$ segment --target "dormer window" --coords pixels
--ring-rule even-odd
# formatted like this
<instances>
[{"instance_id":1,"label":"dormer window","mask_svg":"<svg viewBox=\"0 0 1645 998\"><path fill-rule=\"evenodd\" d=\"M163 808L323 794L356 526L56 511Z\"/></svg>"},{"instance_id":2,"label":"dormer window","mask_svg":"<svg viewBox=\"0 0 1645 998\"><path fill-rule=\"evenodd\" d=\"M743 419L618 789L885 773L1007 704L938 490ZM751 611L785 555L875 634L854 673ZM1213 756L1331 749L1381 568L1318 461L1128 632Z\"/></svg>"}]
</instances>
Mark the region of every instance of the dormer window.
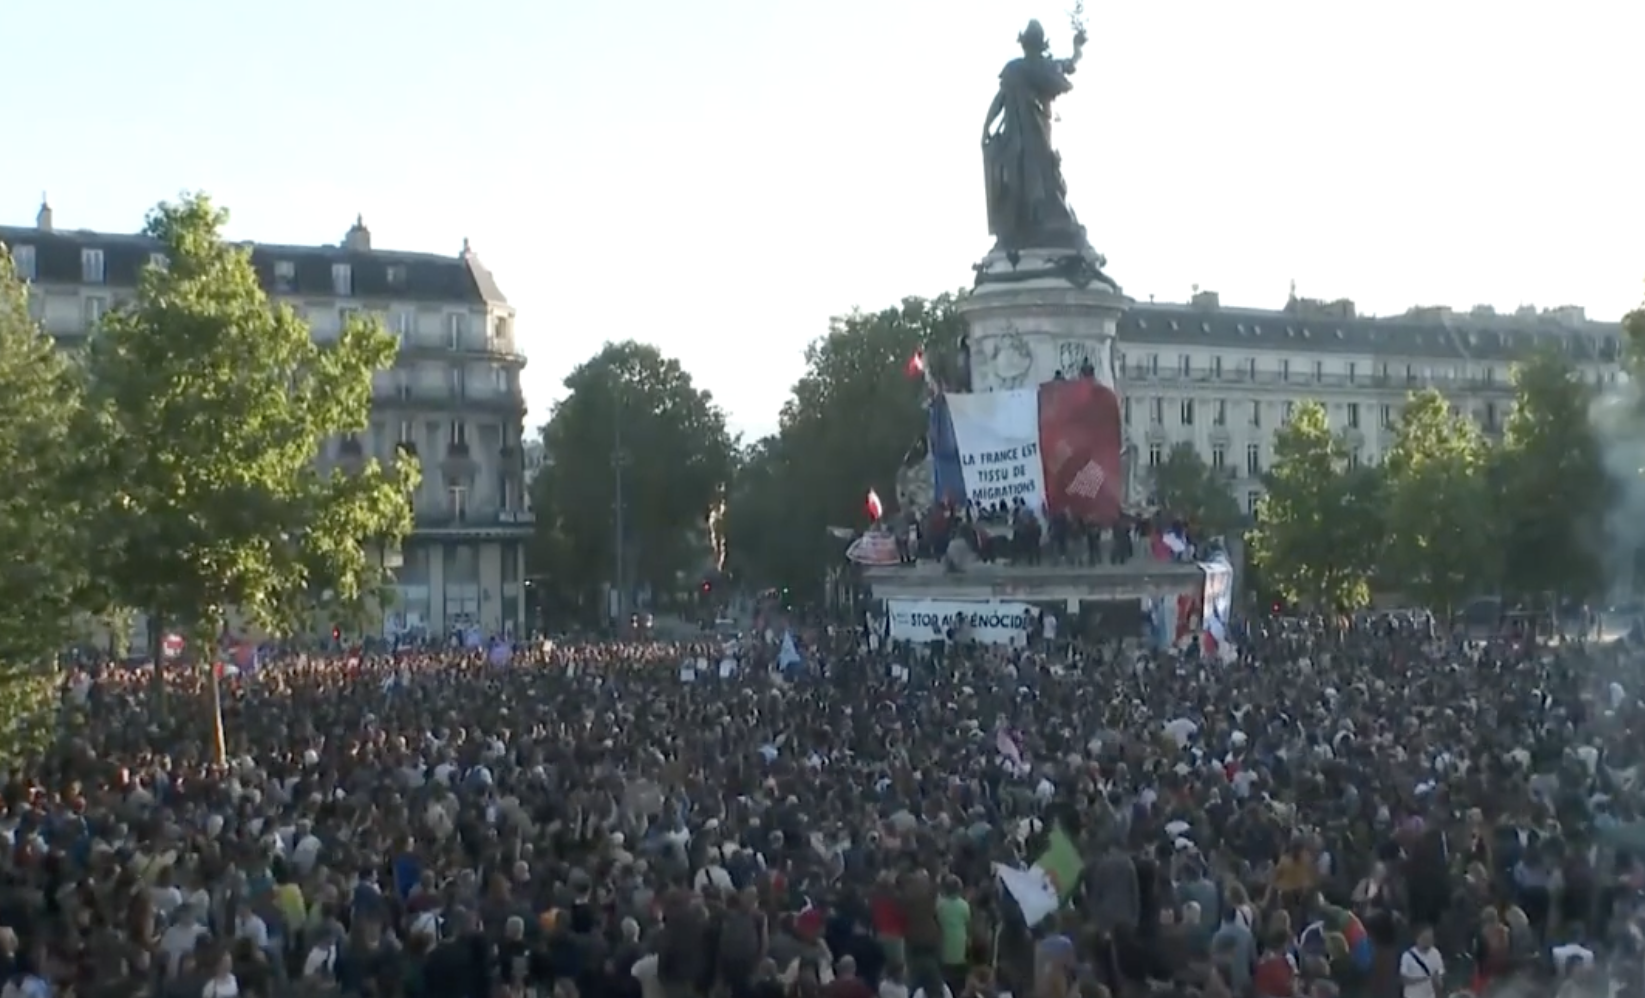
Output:
<instances>
[{"instance_id":1,"label":"dormer window","mask_svg":"<svg viewBox=\"0 0 1645 998\"><path fill-rule=\"evenodd\" d=\"M344 263L334 263L332 267L332 279L334 294L340 297L351 297L353 292L352 281L352 269L350 264Z\"/></svg>"},{"instance_id":2,"label":"dormer window","mask_svg":"<svg viewBox=\"0 0 1645 998\"><path fill-rule=\"evenodd\" d=\"M104 284L106 275L104 255L102 249L85 249L81 251L82 274L82 282L89 284Z\"/></svg>"},{"instance_id":3,"label":"dormer window","mask_svg":"<svg viewBox=\"0 0 1645 998\"><path fill-rule=\"evenodd\" d=\"M404 287L406 282L406 270L405 266L396 264L387 267L386 276L388 285L392 288L399 289Z\"/></svg>"},{"instance_id":4,"label":"dormer window","mask_svg":"<svg viewBox=\"0 0 1645 998\"><path fill-rule=\"evenodd\" d=\"M19 278L24 281L32 281L36 279L36 254L35 247L31 245L17 245L12 248L11 254L15 269Z\"/></svg>"},{"instance_id":5,"label":"dormer window","mask_svg":"<svg viewBox=\"0 0 1645 998\"><path fill-rule=\"evenodd\" d=\"M273 272L274 280L274 290L278 293L293 293L296 288L295 262L288 260L277 260L274 264Z\"/></svg>"}]
</instances>

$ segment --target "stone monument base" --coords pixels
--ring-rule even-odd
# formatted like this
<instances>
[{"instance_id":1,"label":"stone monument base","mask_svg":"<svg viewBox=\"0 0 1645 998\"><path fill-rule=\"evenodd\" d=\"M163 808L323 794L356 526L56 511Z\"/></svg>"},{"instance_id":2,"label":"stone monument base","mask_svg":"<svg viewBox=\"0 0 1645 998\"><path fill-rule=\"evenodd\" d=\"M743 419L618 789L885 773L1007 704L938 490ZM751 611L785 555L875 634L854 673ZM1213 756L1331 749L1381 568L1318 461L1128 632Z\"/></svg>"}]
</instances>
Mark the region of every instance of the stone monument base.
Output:
<instances>
[{"instance_id":1,"label":"stone monument base","mask_svg":"<svg viewBox=\"0 0 1645 998\"><path fill-rule=\"evenodd\" d=\"M968 324L968 343L972 391L983 392L1034 387L1057 378L1088 377L1118 395L1114 348L1118 320L1132 303L1102 271L1103 258L1092 250L1044 249L1009 251L995 249L976 266L977 285L958 307ZM1119 470L1126 484L1120 507L1134 512L1144 507L1145 485L1137 471L1135 454L1122 449ZM1123 442L1123 427L1114 428Z\"/></svg>"},{"instance_id":2,"label":"stone monument base","mask_svg":"<svg viewBox=\"0 0 1645 998\"><path fill-rule=\"evenodd\" d=\"M1147 555L1142 555L1121 564L1073 565L1037 565L972 564L956 572L939 563L927 561L912 565L862 567L862 574L876 599L1006 600L1063 604L1069 612L1077 612L1083 602L1112 602L1172 598L1203 586L1204 574L1196 564L1160 561Z\"/></svg>"},{"instance_id":3,"label":"stone monument base","mask_svg":"<svg viewBox=\"0 0 1645 998\"><path fill-rule=\"evenodd\" d=\"M973 392L1032 387L1058 376L1075 377L1088 364L1097 382L1115 388L1112 348L1118 320L1131 303L1099 269L1100 257L1091 252L1047 249L1012 252L995 250L977 265L977 285L959 307L967 321Z\"/></svg>"}]
</instances>

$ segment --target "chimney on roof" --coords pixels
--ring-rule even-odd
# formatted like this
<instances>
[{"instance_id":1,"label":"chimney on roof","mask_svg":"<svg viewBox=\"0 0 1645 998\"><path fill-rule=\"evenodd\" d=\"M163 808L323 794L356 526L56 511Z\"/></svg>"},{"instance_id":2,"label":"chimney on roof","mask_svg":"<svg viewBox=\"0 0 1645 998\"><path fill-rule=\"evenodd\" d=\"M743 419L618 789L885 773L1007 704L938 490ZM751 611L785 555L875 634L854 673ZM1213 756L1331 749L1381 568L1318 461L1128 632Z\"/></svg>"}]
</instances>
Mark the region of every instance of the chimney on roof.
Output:
<instances>
[{"instance_id":1,"label":"chimney on roof","mask_svg":"<svg viewBox=\"0 0 1645 998\"><path fill-rule=\"evenodd\" d=\"M462 241L461 256L466 258L473 255L473 250L472 250L469 238L465 236Z\"/></svg>"},{"instance_id":2,"label":"chimney on roof","mask_svg":"<svg viewBox=\"0 0 1645 998\"><path fill-rule=\"evenodd\" d=\"M357 215L355 223L345 235L344 248L352 252L371 252L371 235L369 229L363 224L363 215Z\"/></svg>"},{"instance_id":3,"label":"chimney on roof","mask_svg":"<svg viewBox=\"0 0 1645 998\"><path fill-rule=\"evenodd\" d=\"M40 231L47 232L53 231L53 213L45 193L43 192L40 207L37 214L36 226Z\"/></svg>"},{"instance_id":4,"label":"chimney on roof","mask_svg":"<svg viewBox=\"0 0 1645 998\"><path fill-rule=\"evenodd\" d=\"M1215 291L1200 291L1196 284L1194 293L1191 299L1191 306L1196 309L1207 310L1217 310L1220 306L1220 295Z\"/></svg>"}]
</instances>

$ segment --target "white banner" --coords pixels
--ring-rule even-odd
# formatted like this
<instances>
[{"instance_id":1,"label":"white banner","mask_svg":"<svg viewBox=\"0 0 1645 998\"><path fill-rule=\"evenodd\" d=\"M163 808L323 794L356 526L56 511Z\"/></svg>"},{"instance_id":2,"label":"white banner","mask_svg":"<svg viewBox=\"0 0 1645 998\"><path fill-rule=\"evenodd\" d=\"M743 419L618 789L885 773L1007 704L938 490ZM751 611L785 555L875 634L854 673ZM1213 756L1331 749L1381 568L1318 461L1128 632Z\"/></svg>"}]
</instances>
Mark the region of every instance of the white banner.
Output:
<instances>
[{"instance_id":1,"label":"white banner","mask_svg":"<svg viewBox=\"0 0 1645 998\"><path fill-rule=\"evenodd\" d=\"M1025 389L946 395L955 442L967 495L974 503L991 505L1004 499L1009 505L1019 499L1037 514L1045 504L1045 472L1040 450L1039 389Z\"/></svg>"},{"instance_id":2,"label":"white banner","mask_svg":"<svg viewBox=\"0 0 1645 998\"><path fill-rule=\"evenodd\" d=\"M1021 644L1026 641L1029 605L1017 602L944 600L929 599L925 600L887 600L890 619L890 639L925 643L944 640L951 628L960 640L973 640L985 644Z\"/></svg>"}]
</instances>

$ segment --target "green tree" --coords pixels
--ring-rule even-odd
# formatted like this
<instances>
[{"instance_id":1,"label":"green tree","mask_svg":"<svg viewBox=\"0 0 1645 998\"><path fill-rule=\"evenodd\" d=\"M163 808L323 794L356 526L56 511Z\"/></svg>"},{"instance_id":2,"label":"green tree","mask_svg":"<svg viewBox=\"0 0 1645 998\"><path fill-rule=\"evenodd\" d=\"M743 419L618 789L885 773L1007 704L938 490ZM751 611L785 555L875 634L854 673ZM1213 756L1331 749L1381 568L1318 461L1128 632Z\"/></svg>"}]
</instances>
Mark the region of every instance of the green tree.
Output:
<instances>
[{"instance_id":1,"label":"green tree","mask_svg":"<svg viewBox=\"0 0 1645 998\"><path fill-rule=\"evenodd\" d=\"M164 627L176 625L209 645L221 632L230 608L271 632L286 633L309 625L319 595L345 608L382 595L381 545L397 544L411 526L410 494L418 479L416 461L404 457L386 468L371 460L352 471L322 469L315 460L325 439L367 427L373 372L392 365L396 342L373 320L352 319L334 343L318 344L292 308L271 303L258 283L247 251L221 237L227 214L202 195L186 195L151 212L145 230L164 262L144 269L134 302L107 314L88 352L88 420L99 443L97 475L107 504L97 512L98 568L109 604L138 607L152 616L150 653L158 655Z\"/></svg>"},{"instance_id":2,"label":"green tree","mask_svg":"<svg viewBox=\"0 0 1645 998\"><path fill-rule=\"evenodd\" d=\"M1514 400L1491 472L1502 527L1504 591L1518 600L1535 599L1548 592L1582 600L1600 593L1604 588L1603 530L1614 492L1602 459L1600 441L1590 417L1596 392L1560 353L1542 352L1513 370Z\"/></svg>"},{"instance_id":3,"label":"green tree","mask_svg":"<svg viewBox=\"0 0 1645 998\"><path fill-rule=\"evenodd\" d=\"M1393 443L1385 456L1387 561L1395 588L1437 611L1454 611L1470 596L1493 589L1499 579L1502 551L1497 501L1488 471L1488 449L1477 424L1466 414L1454 411L1448 400L1434 389L1412 394L1402 412Z\"/></svg>"},{"instance_id":4,"label":"green tree","mask_svg":"<svg viewBox=\"0 0 1645 998\"><path fill-rule=\"evenodd\" d=\"M542 434L549 461L532 485L538 532L534 544L534 571L553 579L611 579L614 573L618 519L614 459L622 459L624 581L632 585L645 584L662 593L676 590L683 574L701 573L707 566L702 547L707 514L731 479L734 447L722 413L708 392L697 388L680 363L649 345L628 341L609 344L566 377L567 396L555 405Z\"/></svg>"},{"instance_id":5,"label":"green tree","mask_svg":"<svg viewBox=\"0 0 1645 998\"><path fill-rule=\"evenodd\" d=\"M727 505L728 563L736 577L810 595L821 573L818 550L827 543L820 530L800 528L804 513L793 506L799 497L791 482L790 449L779 434L759 439L741 450ZM832 541L836 548L844 542Z\"/></svg>"},{"instance_id":6,"label":"green tree","mask_svg":"<svg viewBox=\"0 0 1645 998\"><path fill-rule=\"evenodd\" d=\"M864 527L864 497L873 488L890 508L895 505L899 472L922 446L926 432L925 385L906 371L907 362L920 351L939 383L954 384L960 379L960 345L967 326L955 308L959 296L944 294L933 299L907 298L897 306L872 313L857 311L831 321L829 332L806 348L807 368L780 413L779 432L745 453L742 475L727 506L729 561L740 575L791 587L802 599L818 594L827 566L839 559L841 542L827 534L828 526Z\"/></svg>"},{"instance_id":7,"label":"green tree","mask_svg":"<svg viewBox=\"0 0 1645 998\"><path fill-rule=\"evenodd\" d=\"M49 732L54 691L53 656L73 638L77 604L88 583L91 554L87 511L78 483L81 448L75 432L84 389L81 369L56 350L52 340L30 317L27 289L16 276L9 251L0 243L0 551L6 552L4 569L0 573L0 652L0 760L36 748Z\"/></svg>"},{"instance_id":8,"label":"green tree","mask_svg":"<svg viewBox=\"0 0 1645 998\"><path fill-rule=\"evenodd\" d=\"M1243 519L1238 502L1229 490L1230 479L1222 469L1209 467L1192 443L1180 442L1172 447L1162 463L1151 469L1152 488L1155 499L1170 515L1185 519L1196 528L1196 533L1201 537L1223 536L1236 529Z\"/></svg>"},{"instance_id":9,"label":"green tree","mask_svg":"<svg viewBox=\"0 0 1645 998\"><path fill-rule=\"evenodd\" d=\"M1325 610L1350 610L1367 604L1382 525L1379 475L1373 467L1350 467L1350 449L1341 436L1332 432L1323 406L1315 400L1297 405L1290 423L1275 434L1275 462L1265 477L1266 492L1258 504L1255 528L1247 535L1248 551L1270 585L1287 601Z\"/></svg>"}]
</instances>

